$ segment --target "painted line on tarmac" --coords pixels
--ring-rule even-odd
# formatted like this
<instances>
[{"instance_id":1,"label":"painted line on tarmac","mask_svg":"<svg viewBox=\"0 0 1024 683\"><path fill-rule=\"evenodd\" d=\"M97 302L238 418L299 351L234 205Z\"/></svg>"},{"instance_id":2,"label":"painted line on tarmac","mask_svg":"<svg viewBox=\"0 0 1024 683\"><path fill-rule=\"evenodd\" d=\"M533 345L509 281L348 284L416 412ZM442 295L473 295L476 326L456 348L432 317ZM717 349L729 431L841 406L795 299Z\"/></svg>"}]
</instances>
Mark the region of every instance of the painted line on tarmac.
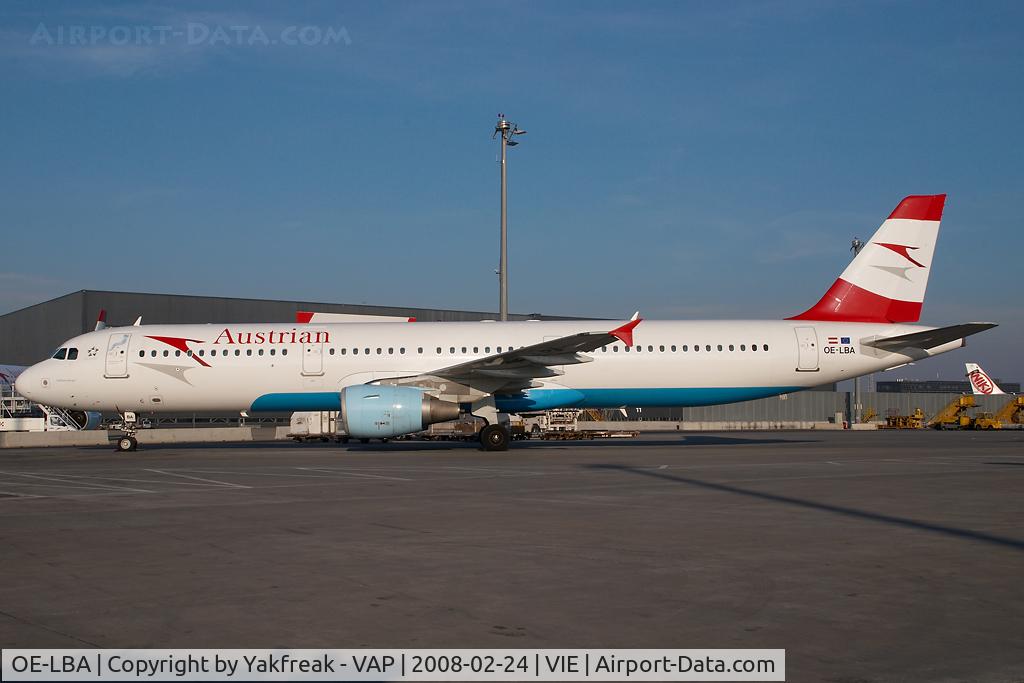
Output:
<instances>
[{"instance_id":1,"label":"painted line on tarmac","mask_svg":"<svg viewBox=\"0 0 1024 683\"><path fill-rule=\"evenodd\" d=\"M321 472L331 474L339 474L351 476L379 479L400 481L411 482L416 480L407 478L354 472L346 470L322 468L302 467L297 467L296 469L303 471Z\"/></svg>"},{"instance_id":2,"label":"painted line on tarmac","mask_svg":"<svg viewBox=\"0 0 1024 683\"><path fill-rule=\"evenodd\" d=\"M78 482L86 485L77 488L96 489L106 489L116 491L126 491L144 493L153 493L153 491L128 487L123 487L83 482ZM14 472L6 472L0 471L0 474L24 477L50 481L54 481L66 484L72 483L65 477L71 477L74 482L74 475L64 475L65 478L50 477Z\"/></svg>"},{"instance_id":3,"label":"painted line on tarmac","mask_svg":"<svg viewBox=\"0 0 1024 683\"><path fill-rule=\"evenodd\" d=\"M154 469L147 469L143 471L152 472L165 475L185 478L208 484L213 484L222 487L248 489L253 488L250 486L193 476L184 474L177 472ZM185 482L168 482L173 484L192 485L203 485L201 484L189 484Z\"/></svg>"}]
</instances>

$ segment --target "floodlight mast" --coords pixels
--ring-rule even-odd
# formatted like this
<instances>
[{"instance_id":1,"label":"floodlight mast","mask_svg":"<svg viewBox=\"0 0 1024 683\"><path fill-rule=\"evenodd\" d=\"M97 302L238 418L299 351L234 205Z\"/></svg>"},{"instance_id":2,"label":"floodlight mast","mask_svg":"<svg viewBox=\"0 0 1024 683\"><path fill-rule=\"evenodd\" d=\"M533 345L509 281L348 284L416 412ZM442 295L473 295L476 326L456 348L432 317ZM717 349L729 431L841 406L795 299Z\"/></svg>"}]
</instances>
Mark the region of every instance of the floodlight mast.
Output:
<instances>
[{"instance_id":1,"label":"floodlight mast","mask_svg":"<svg viewBox=\"0 0 1024 683\"><path fill-rule=\"evenodd\" d=\"M851 413L851 429L853 424L859 424L863 417L863 412L861 391L860 376L854 377L854 387L853 404ZM854 237L851 242L851 251L855 259L862 249L864 245L863 241L858 237Z\"/></svg>"},{"instance_id":2,"label":"floodlight mast","mask_svg":"<svg viewBox=\"0 0 1024 683\"><path fill-rule=\"evenodd\" d=\"M492 139L500 135L499 143L500 147L500 257L498 273L499 279L499 317L501 321L508 321L508 272L507 249L507 185L506 154L508 146L514 146L519 143L511 139L515 135L525 134L526 130L519 130L517 126L505 119L504 114L498 113L498 119Z\"/></svg>"}]
</instances>

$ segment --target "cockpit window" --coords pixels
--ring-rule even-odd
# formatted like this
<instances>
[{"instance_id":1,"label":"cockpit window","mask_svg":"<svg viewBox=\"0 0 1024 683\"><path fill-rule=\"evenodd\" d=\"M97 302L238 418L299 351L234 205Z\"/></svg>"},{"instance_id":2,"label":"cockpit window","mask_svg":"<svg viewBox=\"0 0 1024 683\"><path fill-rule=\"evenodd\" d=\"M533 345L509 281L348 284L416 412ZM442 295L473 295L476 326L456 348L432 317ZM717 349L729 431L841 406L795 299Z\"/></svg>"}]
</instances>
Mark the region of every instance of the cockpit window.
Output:
<instances>
[{"instance_id":1,"label":"cockpit window","mask_svg":"<svg viewBox=\"0 0 1024 683\"><path fill-rule=\"evenodd\" d=\"M52 357L53 359L66 360L67 348L59 348Z\"/></svg>"},{"instance_id":2,"label":"cockpit window","mask_svg":"<svg viewBox=\"0 0 1024 683\"><path fill-rule=\"evenodd\" d=\"M69 348L67 355L67 360L72 361L78 358L78 348Z\"/></svg>"}]
</instances>

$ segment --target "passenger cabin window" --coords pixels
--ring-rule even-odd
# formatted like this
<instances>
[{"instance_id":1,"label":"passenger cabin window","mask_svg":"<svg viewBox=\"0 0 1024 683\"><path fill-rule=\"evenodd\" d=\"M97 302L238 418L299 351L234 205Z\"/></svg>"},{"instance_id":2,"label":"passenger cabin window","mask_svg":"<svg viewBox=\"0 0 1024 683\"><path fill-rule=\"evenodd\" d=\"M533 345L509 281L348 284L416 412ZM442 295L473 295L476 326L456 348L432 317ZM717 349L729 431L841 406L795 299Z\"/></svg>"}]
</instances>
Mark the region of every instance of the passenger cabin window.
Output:
<instances>
[{"instance_id":1,"label":"passenger cabin window","mask_svg":"<svg viewBox=\"0 0 1024 683\"><path fill-rule=\"evenodd\" d=\"M52 357L53 359L62 360L66 360L67 348L59 348Z\"/></svg>"}]
</instances>

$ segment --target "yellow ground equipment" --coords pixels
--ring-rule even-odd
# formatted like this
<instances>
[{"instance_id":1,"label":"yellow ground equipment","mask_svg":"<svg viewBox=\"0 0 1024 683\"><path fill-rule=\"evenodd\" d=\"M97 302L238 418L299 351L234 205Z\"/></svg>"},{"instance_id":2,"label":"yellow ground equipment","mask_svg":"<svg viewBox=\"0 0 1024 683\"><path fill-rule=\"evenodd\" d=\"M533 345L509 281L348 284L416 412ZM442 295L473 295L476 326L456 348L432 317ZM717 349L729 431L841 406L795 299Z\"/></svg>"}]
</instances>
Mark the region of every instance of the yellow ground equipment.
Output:
<instances>
[{"instance_id":1,"label":"yellow ground equipment","mask_svg":"<svg viewBox=\"0 0 1024 683\"><path fill-rule=\"evenodd\" d=\"M993 413L987 412L982 412L976 414L970 421L970 428L977 430L987 430L1002 429L1002 424Z\"/></svg>"},{"instance_id":2,"label":"yellow ground equipment","mask_svg":"<svg viewBox=\"0 0 1024 683\"><path fill-rule=\"evenodd\" d=\"M967 429L972 427L972 421L967 411L975 406L975 401L973 395L963 395L952 401L935 415L926 425L938 429Z\"/></svg>"},{"instance_id":3,"label":"yellow ground equipment","mask_svg":"<svg viewBox=\"0 0 1024 683\"><path fill-rule=\"evenodd\" d=\"M1015 396L996 412L995 417L1002 425L1020 424L1024 424L1024 395L1020 396Z\"/></svg>"},{"instance_id":4,"label":"yellow ground equipment","mask_svg":"<svg viewBox=\"0 0 1024 683\"><path fill-rule=\"evenodd\" d=\"M887 416L884 428L889 429L921 429L924 425L924 413L920 408L916 408L913 414L909 415L904 415L894 414Z\"/></svg>"}]
</instances>

